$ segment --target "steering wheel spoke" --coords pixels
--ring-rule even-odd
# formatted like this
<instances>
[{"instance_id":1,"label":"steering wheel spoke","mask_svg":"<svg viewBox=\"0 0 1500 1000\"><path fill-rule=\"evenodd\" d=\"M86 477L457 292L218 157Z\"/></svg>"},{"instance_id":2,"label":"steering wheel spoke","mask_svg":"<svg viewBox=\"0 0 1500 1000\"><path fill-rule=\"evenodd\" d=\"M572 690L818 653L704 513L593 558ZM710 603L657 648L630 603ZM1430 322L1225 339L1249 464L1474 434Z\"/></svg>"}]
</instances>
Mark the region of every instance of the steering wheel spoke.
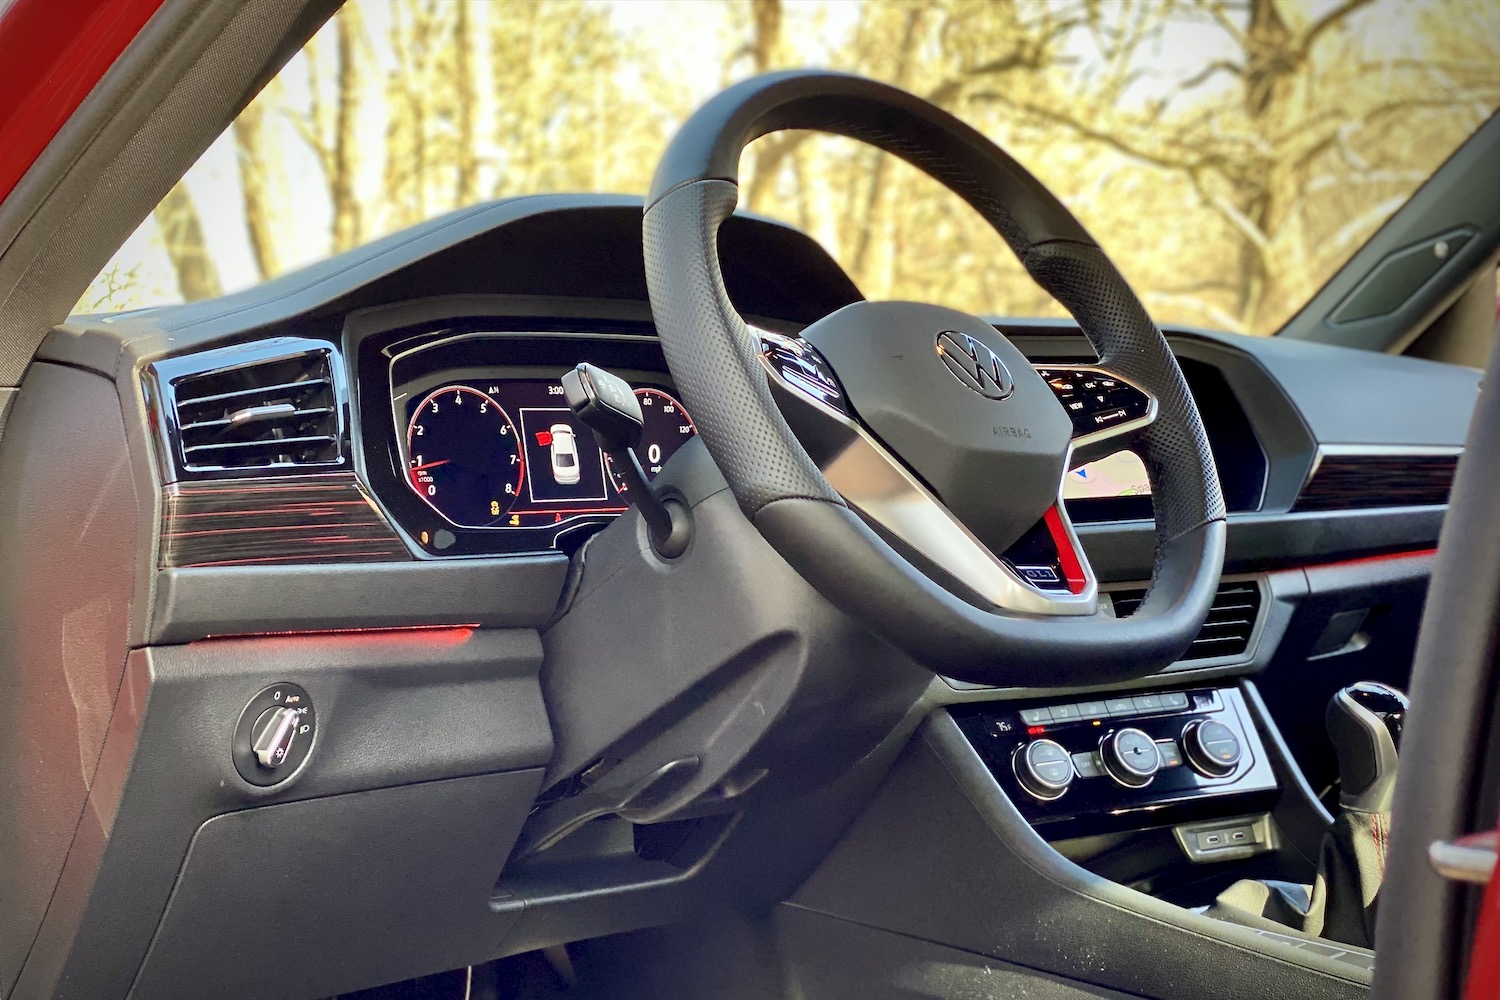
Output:
<instances>
[{"instance_id":1,"label":"steering wheel spoke","mask_svg":"<svg viewBox=\"0 0 1500 1000\"><path fill-rule=\"evenodd\" d=\"M752 327L772 390L795 435L839 495L886 536L989 603L1005 610L1034 615L1093 615L1098 609L1098 585L1060 500L1000 557L975 536L901 461L866 430L851 413L836 375L814 347L799 339Z\"/></svg>"}]
</instances>

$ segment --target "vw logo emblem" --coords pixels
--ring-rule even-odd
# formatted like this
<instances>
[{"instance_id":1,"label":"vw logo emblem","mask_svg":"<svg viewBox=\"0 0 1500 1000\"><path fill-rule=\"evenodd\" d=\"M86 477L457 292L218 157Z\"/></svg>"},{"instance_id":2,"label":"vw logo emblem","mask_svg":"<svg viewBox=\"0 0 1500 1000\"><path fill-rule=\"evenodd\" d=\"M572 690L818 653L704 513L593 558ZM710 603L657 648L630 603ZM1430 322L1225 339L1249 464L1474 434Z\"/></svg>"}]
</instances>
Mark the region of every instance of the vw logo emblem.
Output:
<instances>
[{"instance_id":1,"label":"vw logo emblem","mask_svg":"<svg viewBox=\"0 0 1500 1000\"><path fill-rule=\"evenodd\" d=\"M936 336L936 349L938 356L959 381L974 391L990 399L1002 400L1011 395L1015 387L1014 379L1002 360L986 345L965 334L954 331L943 331Z\"/></svg>"}]
</instances>

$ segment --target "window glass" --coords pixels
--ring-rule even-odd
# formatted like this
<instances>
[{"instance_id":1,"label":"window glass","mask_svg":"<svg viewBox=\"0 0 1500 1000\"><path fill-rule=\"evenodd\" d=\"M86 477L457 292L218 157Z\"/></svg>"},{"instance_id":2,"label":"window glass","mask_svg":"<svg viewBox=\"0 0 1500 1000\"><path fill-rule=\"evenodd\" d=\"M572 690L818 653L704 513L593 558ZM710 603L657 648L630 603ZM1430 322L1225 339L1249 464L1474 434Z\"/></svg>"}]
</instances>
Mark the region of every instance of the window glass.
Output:
<instances>
[{"instance_id":1,"label":"window glass","mask_svg":"<svg viewBox=\"0 0 1500 1000\"><path fill-rule=\"evenodd\" d=\"M666 139L691 110L725 85L767 69L823 65L885 79L950 109L1002 145L1061 196L1114 258L1160 321L1272 334L1500 104L1500 2L1306 0L1135 2L1011 0L544 0L502 3L352 0L293 59L152 213L80 300L79 311L96 312L208 297L242 288L460 206L533 192L644 192ZM1057 315L1057 307L1032 285L1000 241L964 204L903 163L850 141L788 132L757 141L744 156L742 206L798 224L824 243L870 298L912 297L995 315Z\"/></svg>"}]
</instances>

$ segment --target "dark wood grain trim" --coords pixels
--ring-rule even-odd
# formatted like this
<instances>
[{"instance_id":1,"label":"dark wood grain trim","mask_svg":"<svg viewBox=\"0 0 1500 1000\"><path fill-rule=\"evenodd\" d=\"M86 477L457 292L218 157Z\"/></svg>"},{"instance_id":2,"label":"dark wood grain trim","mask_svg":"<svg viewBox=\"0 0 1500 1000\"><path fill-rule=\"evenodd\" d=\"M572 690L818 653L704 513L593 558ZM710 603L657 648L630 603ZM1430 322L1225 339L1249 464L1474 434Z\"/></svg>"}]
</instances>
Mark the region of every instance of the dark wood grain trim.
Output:
<instances>
[{"instance_id":1,"label":"dark wood grain trim","mask_svg":"<svg viewBox=\"0 0 1500 1000\"><path fill-rule=\"evenodd\" d=\"M160 566L185 567L410 561L413 557L382 512L375 506L352 473L338 473L325 475L172 483L164 489Z\"/></svg>"},{"instance_id":2,"label":"dark wood grain trim","mask_svg":"<svg viewBox=\"0 0 1500 1000\"><path fill-rule=\"evenodd\" d=\"M1291 509L1296 512L1435 505L1446 505L1459 456L1454 454L1361 455L1324 455Z\"/></svg>"}]
</instances>

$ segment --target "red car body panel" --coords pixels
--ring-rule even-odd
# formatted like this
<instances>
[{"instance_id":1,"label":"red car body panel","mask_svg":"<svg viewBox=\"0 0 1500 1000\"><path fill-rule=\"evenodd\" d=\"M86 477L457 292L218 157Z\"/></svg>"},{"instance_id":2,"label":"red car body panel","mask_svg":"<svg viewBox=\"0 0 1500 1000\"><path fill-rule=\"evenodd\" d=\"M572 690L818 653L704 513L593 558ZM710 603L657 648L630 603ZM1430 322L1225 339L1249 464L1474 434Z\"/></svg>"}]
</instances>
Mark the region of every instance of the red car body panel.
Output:
<instances>
[{"instance_id":1,"label":"red car body panel","mask_svg":"<svg viewBox=\"0 0 1500 1000\"><path fill-rule=\"evenodd\" d=\"M161 4L161 0L15 0L0 15L0 201L5 198L60 129Z\"/></svg>"}]
</instances>

